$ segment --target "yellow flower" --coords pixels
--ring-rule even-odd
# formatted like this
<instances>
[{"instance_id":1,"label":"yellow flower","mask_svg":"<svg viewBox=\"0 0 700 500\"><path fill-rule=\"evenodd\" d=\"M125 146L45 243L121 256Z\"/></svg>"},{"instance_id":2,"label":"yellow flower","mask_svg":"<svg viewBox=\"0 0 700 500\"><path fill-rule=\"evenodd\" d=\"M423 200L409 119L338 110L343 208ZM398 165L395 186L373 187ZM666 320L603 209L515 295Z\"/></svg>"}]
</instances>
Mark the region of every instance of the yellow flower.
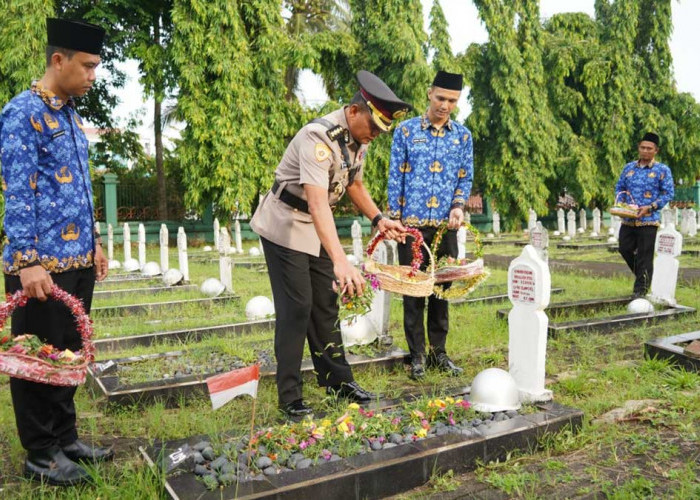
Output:
<instances>
[{"instance_id":1,"label":"yellow flower","mask_svg":"<svg viewBox=\"0 0 700 500\"><path fill-rule=\"evenodd\" d=\"M341 432L345 433L349 433L349 428L346 422L344 421L338 425L338 430Z\"/></svg>"},{"instance_id":2,"label":"yellow flower","mask_svg":"<svg viewBox=\"0 0 700 500\"><path fill-rule=\"evenodd\" d=\"M455 402L455 401L451 396L450 398L449 396L445 398L446 403L450 404L454 404Z\"/></svg>"},{"instance_id":3,"label":"yellow flower","mask_svg":"<svg viewBox=\"0 0 700 500\"><path fill-rule=\"evenodd\" d=\"M348 409L356 410L360 408L359 404L355 403L352 403L348 405Z\"/></svg>"},{"instance_id":4,"label":"yellow flower","mask_svg":"<svg viewBox=\"0 0 700 500\"><path fill-rule=\"evenodd\" d=\"M427 435L427 430L423 428L419 429L418 429L415 434L418 437L426 437Z\"/></svg>"},{"instance_id":5,"label":"yellow flower","mask_svg":"<svg viewBox=\"0 0 700 500\"><path fill-rule=\"evenodd\" d=\"M321 426L324 427L328 427L333 423L328 419L324 419L323 421L322 419Z\"/></svg>"}]
</instances>

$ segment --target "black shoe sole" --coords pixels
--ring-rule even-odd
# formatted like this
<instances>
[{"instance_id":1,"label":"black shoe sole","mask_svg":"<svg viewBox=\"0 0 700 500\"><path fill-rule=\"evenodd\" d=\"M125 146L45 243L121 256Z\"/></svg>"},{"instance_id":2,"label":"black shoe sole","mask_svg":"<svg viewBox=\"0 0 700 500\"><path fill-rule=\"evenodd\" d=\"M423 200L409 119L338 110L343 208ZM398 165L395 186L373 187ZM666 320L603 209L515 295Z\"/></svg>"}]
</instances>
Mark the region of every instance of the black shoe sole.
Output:
<instances>
[{"instance_id":1,"label":"black shoe sole","mask_svg":"<svg viewBox=\"0 0 700 500\"><path fill-rule=\"evenodd\" d=\"M47 484L54 486L75 486L81 484L89 483L91 480L90 476L87 476L73 480L69 481L60 481L52 479L50 477L37 473L29 472L25 471L23 476L27 479L42 483Z\"/></svg>"}]
</instances>

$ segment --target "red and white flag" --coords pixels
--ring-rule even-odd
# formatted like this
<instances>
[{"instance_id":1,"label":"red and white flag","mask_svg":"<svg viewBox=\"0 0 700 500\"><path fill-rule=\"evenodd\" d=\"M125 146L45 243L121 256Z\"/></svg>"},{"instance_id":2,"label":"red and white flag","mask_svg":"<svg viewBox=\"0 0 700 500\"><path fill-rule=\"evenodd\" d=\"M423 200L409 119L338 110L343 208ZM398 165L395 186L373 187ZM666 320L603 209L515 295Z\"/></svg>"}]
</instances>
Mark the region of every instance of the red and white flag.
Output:
<instances>
[{"instance_id":1,"label":"red and white flag","mask_svg":"<svg viewBox=\"0 0 700 500\"><path fill-rule=\"evenodd\" d=\"M214 410L218 409L231 400L240 395L247 394L254 398L257 398L257 391L260 374L259 365L255 365L210 377L206 381Z\"/></svg>"}]
</instances>

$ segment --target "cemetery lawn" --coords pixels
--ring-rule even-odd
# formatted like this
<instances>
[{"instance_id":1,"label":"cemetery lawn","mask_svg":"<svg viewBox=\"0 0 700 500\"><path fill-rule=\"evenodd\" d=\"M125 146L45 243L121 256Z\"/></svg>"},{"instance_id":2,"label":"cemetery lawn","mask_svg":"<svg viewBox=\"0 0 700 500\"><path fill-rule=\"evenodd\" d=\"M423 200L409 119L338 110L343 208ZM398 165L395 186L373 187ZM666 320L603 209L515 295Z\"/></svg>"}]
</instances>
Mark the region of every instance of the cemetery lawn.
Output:
<instances>
[{"instance_id":1,"label":"cemetery lawn","mask_svg":"<svg viewBox=\"0 0 700 500\"><path fill-rule=\"evenodd\" d=\"M568 432L544 437L538 450L514 453L505 462L481 464L474 472L437 471L427 485L399 496L403 498L516 498L700 498L700 375L679 370L665 362L643 359L644 340L699 330L697 314L666 322L605 334L564 334L548 341L547 387L553 390L555 401L584 410L585 422L579 434ZM250 424L251 399L240 398L214 412L206 396L183 397L178 408L168 408L159 403L147 406L109 407L81 387L76 396L79 432L84 440L115 446L117 456L113 463L90 468L95 484L63 489L39 485L21 478L24 453L16 434L7 377L0 378L0 498L145 499L167 498L161 477L155 476L140 457L136 448L158 439L171 440L204 434L213 435L232 430L245 435ZM451 328L447 345L448 353L466 371L461 378L447 378L430 370L421 384L410 380L402 365L388 370L371 367L354 371L360 384L387 397L396 397L408 389L430 396L455 386L468 385L478 372L488 367L508 368L508 325L495 314L498 309L510 306L508 302L451 305ZM95 319L97 338L245 321L245 302L255 295L271 295L266 273L234 266L233 283L240 300L223 305L178 307L162 312ZM551 286L565 288L564 293L553 295L551 303L628 295L632 286L631 274L612 279L554 272ZM228 349L240 356L255 357L255 351L269 345L271 332L262 331L229 339L212 339L97 354L100 360L175 349ZM261 379L258 396L256 426L266 426L280 423L274 379ZM304 394L308 404L325 412L343 406L325 395L311 374L305 376ZM396 297L391 302L390 332L397 346L406 349L402 328L402 301ZM200 284L205 278L218 276L218 263L190 263L190 282ZM604 414L632 400L646 400L617 422L598 422ZM170 300L167 294L128 296L94 304L127 304ZM679 285L677 295L678 303L700 309L698 289ZM505 291L506 270L493 268L486 285L494 285L493 294ZM485 246L485 254L519 255L521 247ZM583 260L594 260L597 250L575 253ZM620 257L602 248L610 262L622 262ZM109 284L99 290L145 286ZM158 260L158 248L149 246L149 260ZM171 251L170 262L175 266L178 257ZM561 252L552 247L550 258ZM487 292L485 287L474 296Z\"/></svg>"}]
</instances>

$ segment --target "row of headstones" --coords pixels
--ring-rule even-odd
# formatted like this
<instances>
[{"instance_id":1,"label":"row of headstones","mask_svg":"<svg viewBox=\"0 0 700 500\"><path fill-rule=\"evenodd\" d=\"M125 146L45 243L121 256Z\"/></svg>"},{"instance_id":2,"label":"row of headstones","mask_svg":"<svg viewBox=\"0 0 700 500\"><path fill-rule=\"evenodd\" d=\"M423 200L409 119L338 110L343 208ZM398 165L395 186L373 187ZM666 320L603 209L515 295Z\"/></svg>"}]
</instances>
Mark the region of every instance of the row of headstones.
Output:
<instances>
[{"instance_id":1,"label":"row of headstones","mask_svg":"<svg viewBox=\"0 0 700 500\"><path fill-rule=\"evenodd\" d=\"M677 225L680 211L680 233L694 238L697 234L698 228L700 224L700 212L696 212L696 210L689 208L680 210L677 208L674 209L674 217Z\"/></svg>"}]
</instances>

